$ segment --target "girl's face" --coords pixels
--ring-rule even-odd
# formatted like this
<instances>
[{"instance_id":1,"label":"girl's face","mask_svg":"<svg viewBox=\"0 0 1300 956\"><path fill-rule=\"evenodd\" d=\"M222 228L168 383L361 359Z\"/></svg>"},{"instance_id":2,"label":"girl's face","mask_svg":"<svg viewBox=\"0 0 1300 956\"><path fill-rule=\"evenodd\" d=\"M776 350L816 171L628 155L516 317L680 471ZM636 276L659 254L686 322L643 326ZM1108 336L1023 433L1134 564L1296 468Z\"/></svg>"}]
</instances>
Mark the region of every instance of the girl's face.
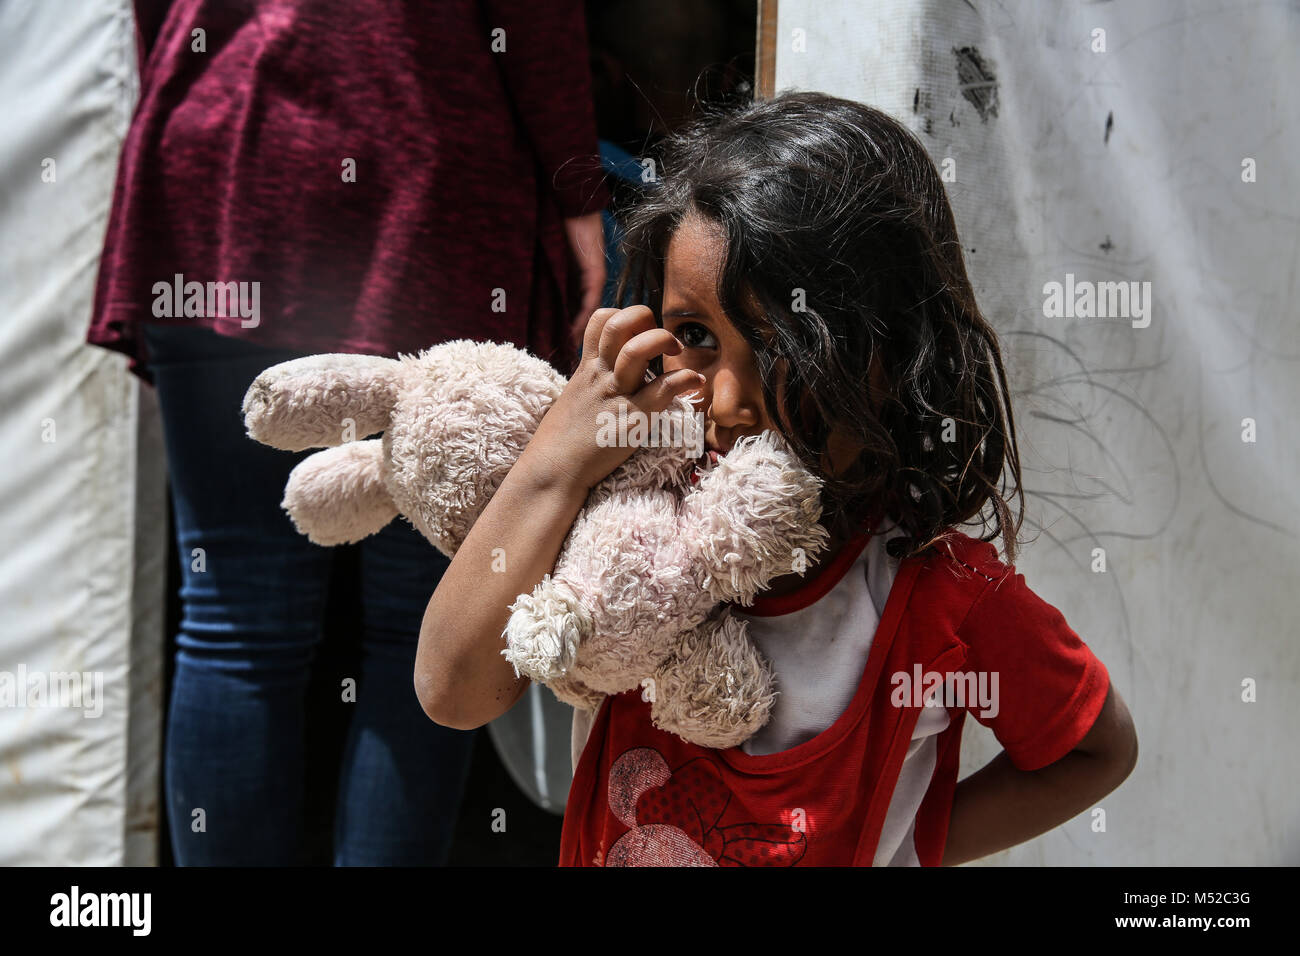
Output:
<instances>
[{"instance_id":1,"label":"girl's face","mask_svg":"<svg viewBox=\"0 0 1300 956\"><path fill-rule=\"evenodd\" d=\"M669 244L664 265L663 326L686 346L680 354L663 356L664 373L688 367L706 376L706 382L698 392L705 400L698 406L705 415L705 443L707 449L725 455L738 438L758 434L766 429L779 430L766 414L761 379L752 349L725 317L716 295L716 284L725 246L720 229L696 215L682 221Z\"/></svg>"},{"instance_id":2,"label":"girl's face","mask_svg":"<svg viewBox=\"0 0 1300 956\"><path fill-rule=\"evenodd\" d=\"M782 431L767 415L760 375L752 349L725 316L716 295L716 285L726 240L718 226L694 214L684 219L670 241L665 258L662 324L686 346L680 354L663 356L664 373L689 367L707 378L699 392L705 400L698 407L705 413L705 447L721 455L727 453L738 438L758 434L765 430ZM823 458L823 468L835 475L855 458L856 447L834 428L829 441L829 456Z\"/></svg>"}]
</instances>

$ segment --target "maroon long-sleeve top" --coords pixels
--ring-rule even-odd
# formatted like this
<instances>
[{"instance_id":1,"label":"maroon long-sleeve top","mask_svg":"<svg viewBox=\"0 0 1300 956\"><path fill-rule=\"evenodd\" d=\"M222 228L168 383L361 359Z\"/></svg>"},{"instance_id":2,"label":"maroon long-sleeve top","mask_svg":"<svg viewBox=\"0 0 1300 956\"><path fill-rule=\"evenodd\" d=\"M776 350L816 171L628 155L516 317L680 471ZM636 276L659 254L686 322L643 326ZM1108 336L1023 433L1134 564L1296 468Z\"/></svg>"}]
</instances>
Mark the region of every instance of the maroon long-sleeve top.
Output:
<instances>
[{"instance_id":1,"label":"maroon long-sleeve top","mask_svg":"<svg viewBox=\"0 0 1300 956\"><path fill-rule=\"evenodd\" d=\"M565 330L577 304L568 293L569 254L562 219L600 210L608 199L597 152L584 15L580 0L136 0L142 94L122 151L87 341L128 354L131 370L148 381L141 321L205 326L221 333L276 347L396 355L459 337L515 343L569 370L573 355ZM219 304L215 312L173 300L172 290L190 283L243 283L248 305L257 282L257 319Z\"/></svg>"}]
</instances>

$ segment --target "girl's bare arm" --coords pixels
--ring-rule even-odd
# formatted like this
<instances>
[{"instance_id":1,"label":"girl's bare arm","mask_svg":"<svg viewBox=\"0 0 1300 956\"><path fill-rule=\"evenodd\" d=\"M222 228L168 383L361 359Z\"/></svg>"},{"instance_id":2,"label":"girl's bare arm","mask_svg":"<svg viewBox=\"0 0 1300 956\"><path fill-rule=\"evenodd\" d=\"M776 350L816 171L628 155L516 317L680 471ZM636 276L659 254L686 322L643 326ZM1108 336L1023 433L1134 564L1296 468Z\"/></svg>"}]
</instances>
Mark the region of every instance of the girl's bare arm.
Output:
<instances>
[{"instance_id":1,"label":"girl's bare arm","mask_svg":"<svg viewBox=\"0 0 1300 956\"><path fill-rule=\"evenodd\" d=\"M502 656L509 607L520 594L528 593L553 569L561 547L590 490L631 455L631 447L602 447L595 441L600 412L616 413L621 404L644 413L664 410L679 395L701 386L704 377L683 369L645 383L645 372L654 356L681 352L683 345L656 324L652 310L642 305L621 310L597 309L587 326L582 363L554 405L544 415L535 434L471 529L431 597L421 627L415 670L415 688L423 709L434 722L456 729L474 729L495 719L511 707L529 685Z\"/></svg>"},{"instance_id":2,"label":"girl's bare arm","mask_svg":"<svg viewBox=\"0 0 1300 956\"><path fill-rule=\"evenodd\" d=\"M529 592L553 567L566 535L587 497L588 489L534 461L525 451L477 520L443 576L425 611L417 652L415 678L417 694L429 718L444 726L465 730L481 726L507 711L528 687L529 679L518 675L501 654L506 644L502 635L509 616L509 607L519 594Z\"/></svg>"},{"instance_id":3,"label":"girl's bare arm","mask_svg":"<svg viewBox=\"0 0 1300 956\"><path fill-rule=\"evenodd\" d=\"M955 790L947 838L941 865L952 866L978 859L1023 842L1052 829L1092 806L1094 802L1119 786L1131 772L1137 761L1137 738L1130 714L1112 685L1102 710L1090 731L1075 749L1054 763L1034 771L1018 770L1004 751L978 771L958 783Z\"/></svg>"}]
</instances>

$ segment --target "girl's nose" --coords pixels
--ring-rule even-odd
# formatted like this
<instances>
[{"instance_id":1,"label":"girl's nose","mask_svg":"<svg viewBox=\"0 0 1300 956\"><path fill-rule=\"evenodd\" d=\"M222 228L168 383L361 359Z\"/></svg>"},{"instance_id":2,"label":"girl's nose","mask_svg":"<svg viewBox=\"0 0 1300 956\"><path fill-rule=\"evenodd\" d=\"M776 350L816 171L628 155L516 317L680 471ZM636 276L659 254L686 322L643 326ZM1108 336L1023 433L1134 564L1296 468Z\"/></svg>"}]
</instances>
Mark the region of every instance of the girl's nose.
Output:
<instances>
[{"instance_id":1,"label":"girl's nose","mask_svg":"<svg viewBox=\"0 0 1300 956\"><path fill-rule=\"evenodd\" d=\"M761 391L755 394L747 384L728 372L722 371L713 376L704 386L706 417L722 428L740 428L751 427L759 423L761 415L762 399Z\"/></svg>"}]
</instances>

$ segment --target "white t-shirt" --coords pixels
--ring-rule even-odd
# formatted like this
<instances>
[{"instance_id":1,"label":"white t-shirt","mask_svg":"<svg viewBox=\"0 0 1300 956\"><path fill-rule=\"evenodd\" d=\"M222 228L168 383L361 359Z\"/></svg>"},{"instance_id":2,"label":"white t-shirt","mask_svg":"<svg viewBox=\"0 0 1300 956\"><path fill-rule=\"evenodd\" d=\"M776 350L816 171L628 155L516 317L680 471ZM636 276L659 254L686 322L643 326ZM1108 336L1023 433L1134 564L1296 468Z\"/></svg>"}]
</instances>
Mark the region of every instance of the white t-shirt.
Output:
<instances>
[{"instance_id":1,"label":"white t-shirt","mask_svg":"<svg viewBox=\"0 0 1300 956\"><path fill-rule=\"evenodd\" d=\"M779 692L767 725L740 746L746 754L769 755L803 744L830 728L849 705L861 681L879 621L897 573L898 560L885 553L886 543L903 532L887 523L868 542L861 555L825 595L804 608L776 616L749 616L738 606L732 612L747 622L749 636L773 665ZM937 735L948 727L948 714L944 708L922 708L884 821L873 866L920 866L913 837L915 818L935 770ZM572 739L572 758L575 769L593 722L593 714L575 709Z\"/></svg>"}]
</instances>

